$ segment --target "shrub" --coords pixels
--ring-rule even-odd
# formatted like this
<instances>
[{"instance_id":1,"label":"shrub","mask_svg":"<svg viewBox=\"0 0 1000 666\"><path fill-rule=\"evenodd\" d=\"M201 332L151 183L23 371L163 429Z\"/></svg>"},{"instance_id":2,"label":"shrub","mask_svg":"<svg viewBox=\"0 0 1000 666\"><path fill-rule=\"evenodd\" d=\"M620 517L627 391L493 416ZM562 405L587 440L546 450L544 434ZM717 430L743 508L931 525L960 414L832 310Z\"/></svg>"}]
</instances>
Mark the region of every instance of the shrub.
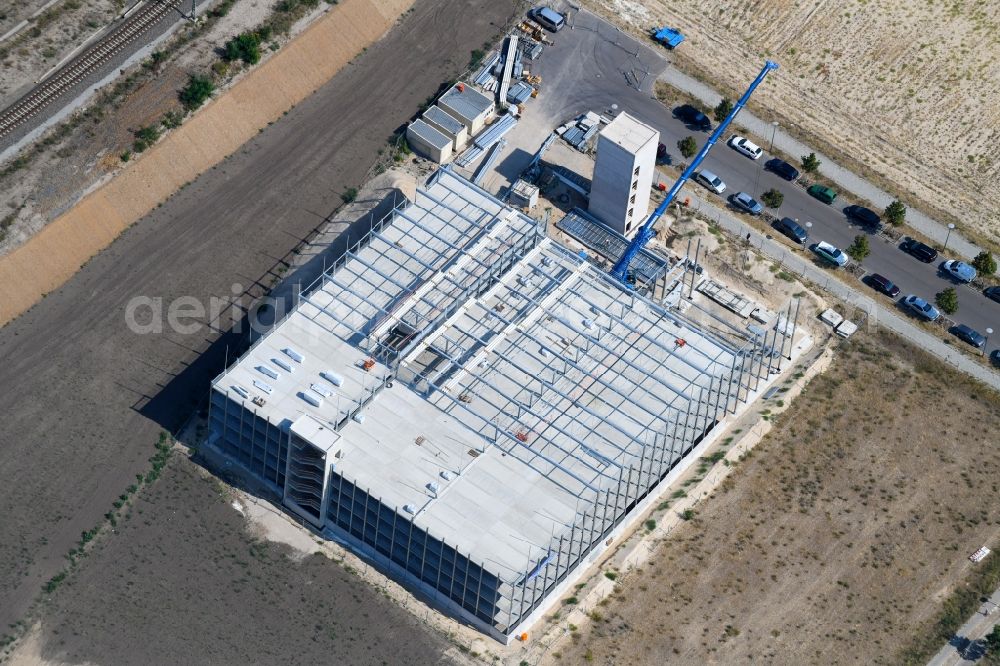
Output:
<instances>
[{"instance_id":1,"label":"shrub","mask_svg":"<svg viewBox=\"0 0 1000 666\"><path fill-rule=\"evenodd\" d=\"M342 201L346 204L353 202L357 197L358 192L357 188L351 187L345 190L341 195Z\"/></svg>"},{"instance_id":2,"label":"shrub","mask_svg":"<svg viewBox=\"0 0 1000 666\"><path fill-rule=\"evenodd\" d=\"M225 60L232 62L240 59L245 63L251 65L258 63L261 57L260 50L260 38L256 32L248 31L242 33L231 39L225 45Z\"/></svg>"},{"instance_id":3,"label":"shrub","mask_svg":"<svg viewBox=\"0 0 1000 666\"><path fill-rule=\"evenodd\" d=\"M693 519L695 515L695 511L692 509L687 509L682 512L680 516L683 520L688 521Z\"/></svg>"},{"instance_id":4,"label":"shrub","mask_svg":"<svg viewBox=\"0 0 1000 666\"><path fill-rule=\"evenodd\" d=\"M180 100L187 110L192 111L201 106L211 95L215 89L214 83L210 77L203 75L191 75L188 84L181 91L179 95Z\"/></svg>"},{"instance_id":5,"label":"shrub","mask_svg":"<svg viewBox=\"0 0 1000 666\"><path fill-rule=\"evenodd\" d=\"M851 246L847 250L847 254L856 261L859 262L863 261L870 253L870 248L867 236L862 234L856 236Z\"/></svg>"},{"instance_id":6,"label":"shrub","mask_svg":"<svg viewBox=\"0 0 1000 666\"><path fill-rule=\"evenodd\" d=\"M957 292L954 287L949 287L937 293L935 297L935 301L938 307L944 312L949 315L956 313L959 307Z\"/></svg>"},{"instance_id":7,"label":"shrub","mask_svg":"<svg viewBox=\"0 0 1000 666\"><path fill-rule=\"evenodd\" d=\"M717 122L722 122L733 109L733 104L729 99L723 98L714 110L714 117Z\"/></svg>"},{"instance_id":8,"label":"shrub","mask_svg":"<svg viewBox=\"0 0 1000 666\"><path fill-rule=\"evenodd\" d=\"M894 226L898 226L904 223L906 212L906 208L904 204L898 200L893 200L884 210L884 216L888 222Z\"/></svg>"},{"instance_id":9,"label":"shrub","mask_svg":"<svg viewBox=\"0 0 1000 666\"><path fill-rule=\"evenodd\" d=\"M817 172L822 162L817 158L816 153L812 152L807 155L801 157L801 162L803 170L808 173L812 174Z\"/></svg>"},{"instance_id":10,"label":"shrub","mask_svg":"<svg viewBox=\"0 0 1000 666\"><path fill-rule=\"evenodd\" d=\"M683 157L689 158L695 155L697 151L697 143L693 136L688 136L678 142L677 146Z\"/></svg>"},{"instance_id":11,"label":"shrub","mask_svg":"<svg viewBox=\"0 0 1000 666\"><path fill-rule=\"evenodd\" d=\"M761 196L761 201L768 207L776 209L782 205L783 201L783 194L779 191L773 188L765 192Z\"/></svg>"},{"instance_id":12,"label":"shrub","mask_svg":"<svg viewBox=\"0 0 1000 666\"><path fill-rule=\"evenodd\" d=\"M179 111L168 111L163 116L161 120L161 125L167 129L173 129L178 127L182 124L183 116Z\"/></svg>"},{"instance_id":13,"label":"shrub","mask_svg":"<svg viewBox=\"0 0 1000 666\"><path fill-rule=\"evenodd\" d=\"M139 129L134 132L135 137L149 144L155 143L160 136L160 131L156 125L150 125Z\"/></svg>"},{"instance_id":14,"label":"shrub","mask_svg":"<svg viewBox=\"0 0 1000 666\"><path fill-rule=\"evenodd\" d=\"M972 264L981 275L993 275L997 270L997 263L991 252L985 250L981 252L973 259Z\"/></svg>"}]
</instances>

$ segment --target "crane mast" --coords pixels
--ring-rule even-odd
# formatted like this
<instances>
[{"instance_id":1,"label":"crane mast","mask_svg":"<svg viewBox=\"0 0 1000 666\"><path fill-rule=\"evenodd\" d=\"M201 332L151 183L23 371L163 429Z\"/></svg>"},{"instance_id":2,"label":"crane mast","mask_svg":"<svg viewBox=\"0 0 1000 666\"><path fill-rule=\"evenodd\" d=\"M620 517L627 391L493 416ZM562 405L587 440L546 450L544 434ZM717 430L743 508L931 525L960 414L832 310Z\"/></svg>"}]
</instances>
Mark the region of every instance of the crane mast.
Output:
<instances>
[{"instance_id":1,"label":"crane mast","mask_svg":"<svg viewBox=\"0 0 1000 666\"><path fill-rule=\"evenodd\" d=\"M650 215L636 234L624 253L609 273L626 284L630 264L638 254L654 235L653 227L669 206L714 145L749 99L752 94L770 71L778 68L778 64L768 60L756 78L736 103L731 111L711 135L707 141L667 193L664 199Z\"/></svg>"}]
</instances>

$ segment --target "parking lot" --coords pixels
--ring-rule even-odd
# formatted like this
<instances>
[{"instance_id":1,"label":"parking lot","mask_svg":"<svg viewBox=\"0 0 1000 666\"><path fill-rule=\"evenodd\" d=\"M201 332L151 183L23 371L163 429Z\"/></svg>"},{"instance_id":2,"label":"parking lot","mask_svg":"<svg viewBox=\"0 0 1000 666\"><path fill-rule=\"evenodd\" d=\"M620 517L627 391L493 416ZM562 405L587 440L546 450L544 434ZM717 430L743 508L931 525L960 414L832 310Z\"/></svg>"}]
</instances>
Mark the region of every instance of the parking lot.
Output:
<instances>
[{"instance_id":1,"label":"parking lot","mask_svg":"<svg viewBox=\"0 0 1000 666\"><path fill-rule=\"evenodd\" d=\"M494 191L518 174L550 131L558 125L586 111L605 113L625 111L659 130L673 164L682 161L676 142L693 135L700 146L709 135L684 126L653 94L655 80L668 68L667 53L651 42L643 45L587 11L570 11L567 27L551 37L554 43L530 69L543 78L538 99L528 101L523 122L508 135L509 144L500 160L497 173L484 183ZM822 240L846 250L856 235L869 232L849 222L842 209L855 202L842 192L831 206L812 198L804 188L763 169L769 154L754 162L725 144L731 132L721 139L702 165L720 176L728 186L723 196L711 195L722 206L729 195L743 190L757 195L773 187L784 195L783 205L771 214L796 219L804 226L809 222L809 245ZM912 293L933 303L935 294L951 285L958 291L960 308L953 318L984 334L989 327L1000 332L1000 304L990 301L975 287L955 282L939 272L939 265L951 257L943 251L937 261L925 265L898 248L897 243L884 236L869 234L871 253L862 263L865 271L886 276L900 287L900 296L895 300L871 290L871 296L884 306L907 314L897 300ZM987 352L1000 347L1000 335L988 341ZM672 181L677 173L667 168L663 179ZM808 249L798 248L788 241L789 251L809 253ZM692 184L700 195L708 191ZM770 76L783 76L780 68ZM954 338L955 345L966 344Z\"/></svg>"}]
</instances>

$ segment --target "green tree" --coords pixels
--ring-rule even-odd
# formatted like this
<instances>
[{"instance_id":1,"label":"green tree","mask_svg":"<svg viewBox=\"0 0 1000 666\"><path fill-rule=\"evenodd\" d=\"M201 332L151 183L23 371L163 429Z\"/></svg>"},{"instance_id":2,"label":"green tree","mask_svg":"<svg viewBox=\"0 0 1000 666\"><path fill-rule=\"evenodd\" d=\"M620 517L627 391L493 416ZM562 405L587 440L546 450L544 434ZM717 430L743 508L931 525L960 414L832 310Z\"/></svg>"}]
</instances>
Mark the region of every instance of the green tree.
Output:
<instances>
[{"instance_id":1,"label":"green tree","mask_svg":"<svg viewBox=\"0 0 1000 666\"><path fill-rule=\"evenodd\" d=\"M211 96L215 89L212 79L208 76L195 74L190 76L188 84L180 91L179 98L187 110L192 111L198 108Z\"/></svg>"},{"instance_id":2,"label":"green tree","mask_svg":"<svg viewBox=\"0 0 1000 666\"><path fill-rule=\"evenodd\" d=\"M985 250L981 252L973 259L972 264L981 275L993 275L997 270L997 262L990 251Z\"/></svg>"},{"instance_id":3,"label":"green tree","mask_svg":"<svg viewBox=\"0 0 1000 666\"><path fill-rule=\"evenodd\" d=\"M957 312L959 307L957 292L954 287L949 287L937 293L935 297L935 301L938 307L946 314L951 315Z\"/></svg>"},{"instance_id":4,"label":"green tree","mask_svg":"<svg viewBox=\"0 0 1000 666\"><path fill-rule=\"evenodd\" d=\"M714 117L717 122L722 122L733 109L733 104L729 99L723 98L714 110Z\"/></svg>"},{"instance_id":5,"label":"green tree","mask_svg":"<svg viewBox=\"0 0 1000 666\"><path fill-rule=\"evenodd\" d=\"M683 157L689 158L695 155L697 151L697 143L693 136L688 136L676 143Z\"/></svg>"},{"instance_id":6,"label":"green tree","mask_svg":"<svg viewBox=\"0 0 1000 666\"><path fill-rule=\"evenodd\" d=\"M987 651L987 655L991 657L991 661L1000 661L1000 624L994 626L991 632L984 637L984 641Z\"/></svg>"},{"instance_id":7,"label":"green tree","mask_svg":"<svg viewBox=\"0 0 1000 666\"><path fill-rule=\"evenodd\" d=\"M762 194L760 198L765 205L771 208L777 209L783 204L783 194L779 191L773 188L772 188Z\"/></svg>"},{"instance_id":8,"label":"green tree","mask_svg":"<svg viewBox=\"0 0 1000 666\"><path fill-rule=\"evenodd\" d=\"M884 216L891 225L898 226L904 223L906 212L906 208L904 204L898 200L895 200L887 206L884 211Z\"/></svg>"},{"instance_id":9,"label":"green tree","mask_svg":"<svg viewBox=\"0 0 1000 666\"><path fill-rule=\"evenodd\" d=\"M863 261L870 253L870 249L868 239L866 235L861 234L856 236L851 246L846 251L848 255L858 262Z\"/></svg>"},{"instance_id":10,"label":"green tree","mask_svg":"<svg viewBox=\"0 0 1000 666\"><path fill-rule=\"evenodd\" d=\"M821 165L821 161L817 158L816 153L812 152L807 155L801 157L801 163L804 171L811 174L816 173Z\"/></svg>"}]
</instances>

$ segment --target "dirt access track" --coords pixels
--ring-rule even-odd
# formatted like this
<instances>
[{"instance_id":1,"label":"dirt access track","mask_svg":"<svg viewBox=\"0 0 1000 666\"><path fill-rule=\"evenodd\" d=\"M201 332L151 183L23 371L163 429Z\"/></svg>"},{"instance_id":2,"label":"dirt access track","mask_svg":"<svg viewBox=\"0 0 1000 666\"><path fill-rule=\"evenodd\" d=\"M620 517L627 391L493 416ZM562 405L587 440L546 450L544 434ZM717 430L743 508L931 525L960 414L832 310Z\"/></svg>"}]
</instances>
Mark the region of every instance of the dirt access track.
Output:
<instances>
[{"instance_id":1,"label":"dirt access track","mask_svg":"<svg viewBox=\"0 0 1000 666\"><path fill-rule=\"evenodd\" d=\"M282 258L341 204L340 193L360 183L386 141L444 81L459 74L468 64L470 52L498 35L515 12L514 3L483 0L419 0L399 24L293 110L127 230L64 285L0 331L0 401L5 419L0 440L0 623L4 627L22 617L44 582L59 570L83 530L92 528L139 471L145 470L160 428L174 428L206 394L208 380L222 368L228 338L205 325L192 333L134 334L127 327L123 311L133 295L163 299L164 304L185 295L207 304L210 296L227 298L278 273Z\"/></svg>"},{"instance_id":2,"label":"dirt access track","mask_svg":"<svg viewBox=\"0 0 1000 666\"><path fill-rule=\"evenodd\" d=\"M412 0L345 0L274 56L168 136L151 151L51 223L21 247L0 258L0 284L15 286L0 303L0 325L25 310L48 292L63 284L84 262L105 247L125 229L194 178L229 155L285 111L302 101L378 38L412 4Z\"/></svg>"}]
</instances>

